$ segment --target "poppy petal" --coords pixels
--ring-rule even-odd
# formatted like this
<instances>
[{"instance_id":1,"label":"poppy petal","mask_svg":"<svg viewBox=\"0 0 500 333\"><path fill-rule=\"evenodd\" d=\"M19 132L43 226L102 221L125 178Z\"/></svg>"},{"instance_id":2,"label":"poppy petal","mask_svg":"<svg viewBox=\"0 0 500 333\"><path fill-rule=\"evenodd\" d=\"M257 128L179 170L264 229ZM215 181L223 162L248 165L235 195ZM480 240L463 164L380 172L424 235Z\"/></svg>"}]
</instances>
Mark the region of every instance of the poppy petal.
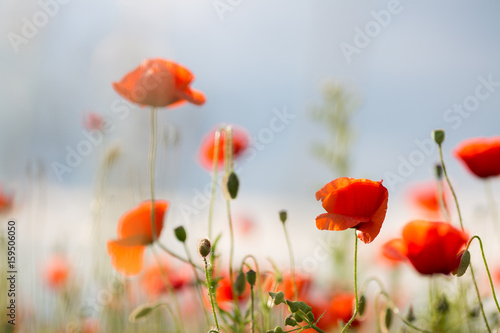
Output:
<instances>
[{"instance_id":1,"label":"poppy petal","mask_svg":"<svg viewBox=\"0 0 500 333\"><path fill-rule=\"evenodd\" d=\"M362 217L357 217L359 218L344 215L328 213L324 213L316 217L316 226L319 230L323 230L340 231L345 230L349 228L352 228L359 224L366 219Z\"/></svg>"},{"instance_id":2,"label":"poppy petal","mask_svg":"<svg viewBox=\"0 0 500 333\"><path fill-rule=\"evenodd\" d=\"M143 259L145 248L145 246L124 246L115 241L108 241L107 245L107 249L108 253L111 258L111 262L113 267L119 272L123 273L124 275L131 276L139 274L141 272L143 265Z\"/></svg>"},{"instance_id":3,"label":"poppy petal","mask_svg":"<svg viewBox=\"0 0 500 333\"><path fill-rule=\"evenodd\" d=\"M328 195L329 194L337 189L348 185L351 178L346 177L342 177L334 180L326 184L323 188L316 192L316 200L321 200L323 203L323 201Z\"/></svg>"},{"instance_id":4,"label":"poppy petal","mask_svg":"<svg viewBox=\"0 0 500 333\"><path fill-rule=\"evenodd\" d=\"M124 214L119 221L117 234L119 238L126 238L131 236L142 235L148 236L151 242L154 235L152 235L151 210L152 208L151 201L145 201L135 208ZM159 200L155 202L155 218L156 232L158 237L160 236L163 225L164 214L168 206L167 201Z\"/></svg>"},{"instance_id":5,"label":"poppy petal","mask_svg":"<svg viewBox=\"0 0 500 333\"><path fill-rule=\"evenodd\" d=\"M186 88L186 89L177 91L177 94L180 98L190 102L196 105L201 105L205 103L206 99L205 95L200 91L195 89Z\"/></svg>"},{"instance_id":6,"label":"poppy petal","mask_svg":"<svg viewBox=\"0 0 500 333\"><path fill-rule=\"evenodd\" d=\"M392 260L399 261L406 261L407 259L407 251L406 245L403 240L404 239L392 239L384 244L382 247L382 252L384 256Z\"/></svg>"},{"instance_id":7,"label":"poppy petal","mask_svg":"<svg viewBox=\"0 0 500 333\"><path fill-rule=\"evenodd\" d=\"M383 198L383 200L379 207L375 212L370 221L370 223L361 223L358 227L358 238L366 244L371 243L376 237L379 233L386 215L387 210L388 198L388 191L384 188L385 192Z\"/></svg>"}]
</instances>

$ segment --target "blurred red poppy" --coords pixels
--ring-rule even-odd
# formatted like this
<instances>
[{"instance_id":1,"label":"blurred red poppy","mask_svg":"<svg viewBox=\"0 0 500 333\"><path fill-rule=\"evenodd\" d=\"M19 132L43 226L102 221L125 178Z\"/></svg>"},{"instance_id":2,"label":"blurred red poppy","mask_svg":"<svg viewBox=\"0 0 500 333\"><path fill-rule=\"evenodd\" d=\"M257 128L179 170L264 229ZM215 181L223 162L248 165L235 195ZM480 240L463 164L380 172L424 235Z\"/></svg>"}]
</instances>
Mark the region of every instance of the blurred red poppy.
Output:
<instances>
[{"instance_id":1,"label":"blurred red poppy","mask_svg":"<svg viewBox=\"0 0 500 333\"><path fill-rule=\"evenodd\" d=\"M305 301L312 307L312 311L316 319L323 315L318 323L318 327L324 330L330 330L339 325L339 322L346 323L350 320L354 312L355 300L355 295L350 292L340 292L333 294L327 293L327 296L311 299ZM352 323L353 327L359 326L360 321L356 320ZM314 330L307 330L303 332L317 332Z\"/></svg>"},{"instance_id":2,"label":"blurred red poppy","mask_svg":"<svg viewBox=\"0 0 500 333\"><path fill-rule=\"evenodd\" d=\"M164 279L162 275L162 268L165 273L169 283L174 290L178 291L188 285L192 282L192 275L188 269L188 267L180 268L173 268L166 260L161 262L162 267L160 268L157 262L152 263L147 267L145 269L141 277L141 285L150 297L157 297L162 294L167 292L167 291Z\"/></svg>"},{"instance_id":3,"label":"blurred red poppy","mask_svg":"<svg viewBox=\"0 0 500 333\"><path fill-rule=\"evenodd\" d=\"M85 114L83 120L83 124L86 129L90 131L95 131L93 130L101 131L104 125L104 120L102 116L98 114L93 112L88 112L90 113Z\"/></svg>"},{"instance_id":4,"label":"blurred red poppy","mask_svg":"<svg viewBox=\"0 0 500 333\"><path fill-rule=\"evenodd\" d=\"M435 182L426 182L411 187L408 192L408 196L411 203L416 209L423 214L425 218L433 219L437 219L442 218L439 195L437 185ZM446 198L443 191L442 199L446 207Z\"/></svg>"},{"instance_id":5,"label":"blurred red poppy","mask_svg":"<svg viewBox=\"0 0 500 333\"><path fill-rule=\"evenodd\" d=\"M70 272L70 264L66 258L60 255L53 255L48 261L45 266L44 270L45 280L48 286L54 289L58 289L63 287L67 283Z\"/></svg>"},{"instance_id":6,"label":"blurred red poppy","mask_svg":"<svg viewBox=\"0 0 500 333\"><path fill-rule=\"evenodd\" d=\"M107 246L108 254L110 255L113 267L118 271L125 275L130 276L139 274L143 266L143 258L145 247L153 242L153 237L151 216L152 205L150 200L142 203L135 208L125 213L120 219L117 230L118 240L108 241ZM155 223L157 236L160 236L163 225L163 216L169 204L165 201L159 200L154 202Z\"/></svg>"},{"instance_id":7,"label":"blurred red poppy","mask_svg":"<svg viewBox=\"0 0 500 333\"><path fill-rule=\"evenodd\" d=\"M382 185L382 181L379 182L366 179L358 179L342 177L335 180L327 184L320 190L316 194L316 199L321 200L324 208L327 212L316 217L316 225L318 229L339 231L351 228L357 229L358 233L358 238L366 244L371 243L379 233L387 211L388 195L388 190Z\"/></svg>"},{"instance_id":8,"label":"blurred red poppy","mask_svg":"<svg viewBox=\"0 0 500 333\"><path fill-rule=\"evenodd\" d=\"M449 274L455 271L458 267L461 259L460 252L465 246L469 238L467 234L447 223L443 222L433 222L421 220L414 220L405 225L402 234L402 239L396 239L391 241L384 246L385 252L395 260L403 260L408 259L418 272L425 275L439 274Z\"/></svg>"},{"instance_id":9,"label":"blurred red poppy","mask_svg":"<svg viewBox=\"0 0 500 333\"><path fill-rule=\"evenodd\" d=\"M201 92L190 88L190 84L195 76L185 67L169 60L157 58L144 60L141 65L129 73L119 82L113 83L113 88L123 97L131 102L138 104L159 107L169 106L170 107L179 106L187 101L197 105L205 104L205 95Z\"/></svg>"},{"instance_id":10,"label":"blurred red poppy","mask_svg":"<svg viewBox=\"0 0 500 333\"><path fill-rule=\"evenodd\" d=\"M455 156L461 160L472 173L479 177L484 178L500 175L500 137L496 136L491 138L474 138L466 140L460 143L455 150Z\"/></svg>"},{"instance_id":11,"label":"blurred red poppy","mask_svg":"<svg viewBox=\"0 0 500 333\"><path fill-rule=\"evenodd\" d=\"M215 292L216 300L219 307L225 311L229 310L231 306L231 302L234 302L232 289L230 280L229 276L225 276L217 282L217 288ZM247 299L250 295L250 289L248 283L245 283L245 289L243 293L237 297L238 301L242 301Z\"/></svg>"},{"instance_id":12,"label":"blurred red poppy","mask_svg":"<svg viewBox=\"0 0 500 333\"><path fill-rule=\"evenodd\" d=\"M276 285L276 279L272 275L268 277L263 276L263 282L265 280L264 289L269 292L281 291L284 293L285 299L291 300L295 300L295 294L292 277L291 273L284 273L280 282ZM312 284L312 280L311 276L296 272L295 275L295 279L297 287L298 299L301 300L306 298Z\"/></svg>"},{"instance_id":13,"label":"blurred red poppy","mask_svg":"<svg viewBox=\"0 0 500 333\"><path fill-rule=\"evenodd\" d=\"M12 206L13 200L13 196L9 195L8 195L2 191L2 189L0 186L0 213L5 212L7 212Z\"/></svg>"},{"instance_id":14,"label":"blurred red poppy","mask_svg":"<svg viewBox=\"0 0 500 333\"><path fill-rule=\"evenodd\" d=\"M215 146L215 136L216 130L212 130L203 140L199 152L199 160L202 166L208 170L212 170L214 162ZM233 145L233 159L236 159L243 154L249 145L249 137L245 130L238 127L232 127ZM217 160L219 169L223 169L225 157L224 150L226 140L225 139L226 135L224 131L222 131L220 136L218 158Z\"/></svg>"}]
</instances>

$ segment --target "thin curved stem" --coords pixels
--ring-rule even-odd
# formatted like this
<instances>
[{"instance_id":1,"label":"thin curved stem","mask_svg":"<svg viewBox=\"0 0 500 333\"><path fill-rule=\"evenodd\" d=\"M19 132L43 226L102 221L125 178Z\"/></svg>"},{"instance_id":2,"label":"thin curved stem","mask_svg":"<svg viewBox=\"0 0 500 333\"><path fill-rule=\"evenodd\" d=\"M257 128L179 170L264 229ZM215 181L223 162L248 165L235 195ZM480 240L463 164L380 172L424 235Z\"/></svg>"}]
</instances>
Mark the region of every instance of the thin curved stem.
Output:
<instances>
[{"instance_id":1,"label":"thin curved stem","mask_svg":"<svg viewBox=\"0 0 500 333\"><path fill-rule=\"evenodd\" d=\"M182 242L184 246L185 251L188 258L188 260L193 270L194 275L196 280L196 290L199 297L201 306L206 320L207 326L210 327L210 323L209 316L206 309L204 305L203 297L201 287L201 280L198 275L198 273L196 269L196 267L193 261L188 248L186 244L186 242Z\"/></svg>"},{"instance_id":2,"label":"thin curved stem","mask_svg":"<svg viewBox=\"0 0 500 333\"><path fill-rule=\"evenodd\" d=\"M282 223L285 236L287 244L290 260L290 267L294 292L294 300L297 301L298 299L298 290L296 282L295 271L295 264L292 246L292 244L289 237L285 223Z\"/></svg>"},{"instance_id":3,"label":"thin curved stem","mask_svg":"<svg viewBox=\"0 0 500 333\"><path fill-rule=\"evenodd\" d=\"M457 197L450 180L448 176L446 168L444 162L441 144L438 144L439 154L441 163L446 180L454 198L455 203L459 218L459 220L462 231L464 231L462 217Z\"/></svg>"},{"instance_id":4,"label":"thin curved stem","mask_svg":"<svg viewBox=\"0 0 500 333\"><path fill-rule=\"evenodd\" d=\"M498 311L500 314L500 307L495 291L490 271L488 266L483 247L483 244L481 239L479 236L475 235L469 241L466 248L468 249L471 243L474 239L477 239L479 243L483 260L487 274L492 292L493 297Z\"/></svg>"},{"instance_id":5,"label":"thin curved stem","mask_svg":"<svg viewBox=\"0 0 500 333\"><path fill-rule=\"evenodd\" d=\"M181 261L185 263L190 264L189 260L182 257L168 249L167 247L160 242L159 241L155 243L163 250L163 251ZM192 264L198 269L202 271L203 271L203 268L202 268L198 265L194 263Z\"/></svg>"},{"instance_id":6,"label":"thin curved stem","mask_svg":"<svg viewBox=\"0 0 500 333\"><path fill-rule=\"evenodd\" d=\"M215 325L216 323L217 332L220 332L220 327L217 318L215 303L213 296L212 284L212 280L209 274L208 264L206 259L207 258L203 257L205 268L206 281L209 294L209 296L214 317Z\"/></svg>"},{"instance_id":7,"label":"thin curved stem","mask_svg":"<svg viewBox=\"0 0 500 333\"><path fill-rule=\"evenodd\" d=\"M155 181L155 172L154 172L156 153L156 138L157 125L156 116L156 107L152 107L150 111L150 115L151 137L150 141L149 162L149 169L150 191L152 208L151 211L151 218L153 238L153 243L155 243L158 239L155 220L155 209L154 205L155 201L155 189L154 185Z\"/></svg>"},{"instance_id":8,"label":"thin curved stem","mask_svg":"<svg viewBox=\"0 0 500 333\"><path fill-rule=\"evenodd\" d=\"M215 133L214 144L215 144L214 148L213 163L213 169L211 183L211 193L209 209L208 226L208 231L209 239L213 239L212 236L213 212L216 190L217 183L218 165L219 158L220 142L221 131L219 128Z\"/></svg>"},{"instance_id":9,"label":"thin curved stem","mask_svg":"<svg viewBox=\"0 0 500 333\"><path fill-rule=\"evenodd\" d=\"M167 274L164 268L161 263L160 258L154 246L151 246L151 248L159 269L168 294L169 294L169 297L173 299L178 315L179 320L181 328L180 332L184 331L182 323L183 323L182 319L182 315L178 299L169 280L168 279ZM175 316L174 319L175 321Z\"/></svg>"},{"instance_id":10,"label":"thin curved stem","mask_svg":"<svg viewBox=\"0 0 500 333\"><path fill-rule=\"evenodd\" d=\"M453 195L459 218L459 220L462 231L464 231L462 215L460 209L457 197L450 180L447 173L443 157L441 144L438 144L440 159L444 174L450 189ZM480 294L475 277L472 265L470 265L470 269L472 277L479 303L482 315L489 333L491 332L484 309Z\"/></svg>"},{"instance_id":11,"label":"thin curved stem","mask_svg":"<svg viewBox=\"0 0 500 333\"><path fill-rule=\"evenodd\" d=\"M358 245L357 229L354 229L355 242L354 257L354 283L355 303L355 310L351 318L347 324L346 324L342 330L342 333L346 331L350 326L355 319L357 315L359 307L358 293L357 286L357 247L358 249L357 243Z\"/></svg>"}]
</instances>

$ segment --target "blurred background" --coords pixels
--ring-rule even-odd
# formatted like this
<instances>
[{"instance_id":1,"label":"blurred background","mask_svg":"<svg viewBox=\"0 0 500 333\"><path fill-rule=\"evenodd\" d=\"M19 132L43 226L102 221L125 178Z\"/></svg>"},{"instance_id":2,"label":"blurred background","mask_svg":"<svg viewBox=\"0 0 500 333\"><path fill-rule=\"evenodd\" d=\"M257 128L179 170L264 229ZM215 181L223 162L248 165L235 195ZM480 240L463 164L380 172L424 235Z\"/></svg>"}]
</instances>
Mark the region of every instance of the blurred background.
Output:
<instances>
[{"instance_id":1,"label":"blurred background","mask_svg":"<svg viewBox=\"0 0 500 333\"><path fill-rule=\"evenodd\" d=\"M411 184L432 179L432 167L438 160L438 151L429 139L432 129L445 129L444 156L465 210L466 226L475 225L475 232L488 234L488 224L476 225L478 219L486 218L483 185L458 162L451 151L465 138L500 135L500 50L498 13L500 4L494 1L345 1L146 0L142 1L124 0L32 0L23 2L3 1L0 5L0 71L2 75L0 94L0 187L14 196L15 207L7 215L18 222L18 246L27 253L23 263L26 278L38 273L45 255L61 247L78 257L91 249L93 204L99 195L106 199L102 213L103 239L114 238L119 215L149 197L146 164L149 145L149 109L126 104L110 86L147 58L169 58L189 68L196 77L191 86L204 92L208 101L202 106L186 105L178 109L159 109L160 143L156 171L158 196L171 202L167 222L168 231L178 225L186 225L191 245L206 234L208 173L198 162L199 146L207 133L223 122L237 125L249 132L251 150L239 160L240 194L233 207L236 218L260 229L239 239L238 256L248 253L267 254L271 248L276 259L286 263L287 257L277 213L280 209L288 209L291 236L299 259L312 255L312 249L322 235L315 227L314 218L323 211L313 194L325 184L339 176L383 180L390 191L388 216L378 240L397 236L403 224L415 216L408 206L406 190ZM342 129L348 133L346 174L329 166L314 153L318 144L328 145L334 137L325 122L314 116L314 111L328 104L324 90L330 84L347 93L354 104ZM77 150L82 141L88 140L83 120L92 112L103 117L111 129L70 171L58 175L57 163L65 164L69 150ZM111 147L119 147L120 152L102 183L98 181L103 159ZM224 203L219 195L216 207L217 229L225 230ZM161 238L174 249L178 248L170 230ZM500 185L494 180L494 191L500 201ZM284 126L273 130L275 122Z\"/></svg>"}]
</instances>

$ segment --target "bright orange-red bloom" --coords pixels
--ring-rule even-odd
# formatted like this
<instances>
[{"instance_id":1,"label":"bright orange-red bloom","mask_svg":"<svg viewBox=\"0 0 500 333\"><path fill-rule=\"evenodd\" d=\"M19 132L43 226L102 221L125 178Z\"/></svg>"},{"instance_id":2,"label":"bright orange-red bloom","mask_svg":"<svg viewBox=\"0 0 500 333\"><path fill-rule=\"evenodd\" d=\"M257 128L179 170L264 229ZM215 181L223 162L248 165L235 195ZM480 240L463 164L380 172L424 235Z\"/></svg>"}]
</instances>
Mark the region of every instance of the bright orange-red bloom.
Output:
<instances>
[{"instance_id":1,"label":"bright orange-red bloom","mask_svg":"<svg viewBox=\"0 0 500 333\"><path fill-rule=\"evenodd\" d=\"M70 272L70 265L68 261L65 257L59 255L55 255L50 258L46 265L44 270L45 280L48 286L54 289L58 289L62 287L67 283Z\"/></svg>"},{"instance_id":2,"label":"bright orange-red bloom","mask_svg":"<svg viewBox=\"0 0 500 333\"><path fill-rule=\"evenodd\" d=\"M425 218L433 219L434 218L440 218L442 217L440 205L440 202L437 185L435 182L429 182L427 183L419 184L411 188L409 192L409 199L414 207L418 209L421 212L425 214ZM442 198L444 203L446 202L444 192L443 193Z\"/></svg>"},{"instance_id":3,"label":"bright orange-red bloom","mask_svg":"<svg viewBox=\"0 0 500 333\"><path fill-rule=\"evenodd\" d=\"M479 177L484 178L500 175L500 137L496 136L491 138L474 138L466 140L460 143L455 150L456 157L463 161L463 162L472 173Z\"/></svg>"},{"instance_id":4,"label":"bright orange-red bloom","mask_svg":"<svg viewBox=\"0 0 500 333\"><path fill-rule=\"evenodd\" d=\"M447 223L443 222L433 222L421 220L410 221L403 229L402 238L393 240L384 247L385 251L396 260L403 260L408 259L410 262L419 273L426 275L439 274L450 274L458 268L461 257L459 253L465 246L469 238L467 234Z\"/></svg>"},{"instance_id":5,"label":"bright orange-red bloom","mask_svg":"<svg viewBox=\"0 0 500 333\"><path fill-rule=\"evenodd\" d=\"M332 230L336 231L354 228L358 230L358 238L366 244L371 243L379 233L387 211L388 195L388 190L382 185L382 181L379 182L366 179L358 179L342 177L335 180L327 184L320 190L316 194L316 199L322 201L322 204L327 213L319 215L316 219L316 225L319 230Z\"/></svg>"},{"instance_id":6,"label":"bright orange-red bloom","mask_svg":"<svg viewBox=\"0 0 500 333\"><path fill-rule=\"evenodd\" d=\"M129 73L119 82L113 83L113 88L123 97L131 102L139 104L160 107L168 106L172 107L181 105L187 101L197 105L205 104L205 95L201 92L190 88L190 84L195 76L185 67L169 60L157 58L144 60L141 65Z\"/></svg>"},{"instance_id":7,"label":"bright orange-red bloom","mask_svg":"<svg viewBox=\"0 0 500 333\"><path fill-rule=\"evenodd\" d=\"M110 255L113 267L118 271L128 276L137 275L142 270L144 253L146 246L152 243L153 237L151 216L152 205L150 200L142 203L135 208L125 213L120 219L117 230L118 240L108 241L107 246L108 254ZM165 201L159 200L154 202L155 223L157 236L160 236L163 225L163 216L169 204Z\"/></svg>"},{"instance_id":8,"label":"bright orange-red bloom","mask_svg":"<svg viewBox=\"0 0 500 333\"><path fill-rule=\"evenodd\" d=\"M355 302L355 295L350 292L340 292L333 294L328 294L306 300L306 303L312 307L312 311L316 319L323 315L316 326L324 330L329 330L338 326L339 322L347 323L353 315ZM359 326L360 322L356 319L352 324L353 327ZM303 331L309 333L316 332L314 329Z\"/></svg>"},{"instance_id":9,"label":"bright orange-red bloom","mask_svg":"<svg viewBox=\"0 0 500 333\"><path fill-rule=\"evenodd\" d=\"M215 149L215 136L216 130L212 130L203 140L200 149L199 156L199 160L202 166L209 170L213 169ZM248 135L245 130L237 127L232 127L233 145L233 159L236 159L243 154L249 145L249 140ZM225 139L226 135L224 131L222 131L220 136L218 158L217 160L219 169L224 168L225 155L224 150L226 140Z\"/></svg>"},{"instance_id":10,"label":"bright orange-red bloom","mask_svg":"<svg viewBox=\"0 0 500 333\"><path fill-rule=\"evenodd\" d=\"M162 294L167 292L167 291L164 279L162 275L162 271L156 261L146 268L141 277L141 282L142 286L149 296L153 297L157 297ZM183 269L175 269L166 261L162 261L162 268L165 273L169 283L173 289L177 291L188 285L192 280L192 275L189 270Z\"/></svg>"}]
</instances>

